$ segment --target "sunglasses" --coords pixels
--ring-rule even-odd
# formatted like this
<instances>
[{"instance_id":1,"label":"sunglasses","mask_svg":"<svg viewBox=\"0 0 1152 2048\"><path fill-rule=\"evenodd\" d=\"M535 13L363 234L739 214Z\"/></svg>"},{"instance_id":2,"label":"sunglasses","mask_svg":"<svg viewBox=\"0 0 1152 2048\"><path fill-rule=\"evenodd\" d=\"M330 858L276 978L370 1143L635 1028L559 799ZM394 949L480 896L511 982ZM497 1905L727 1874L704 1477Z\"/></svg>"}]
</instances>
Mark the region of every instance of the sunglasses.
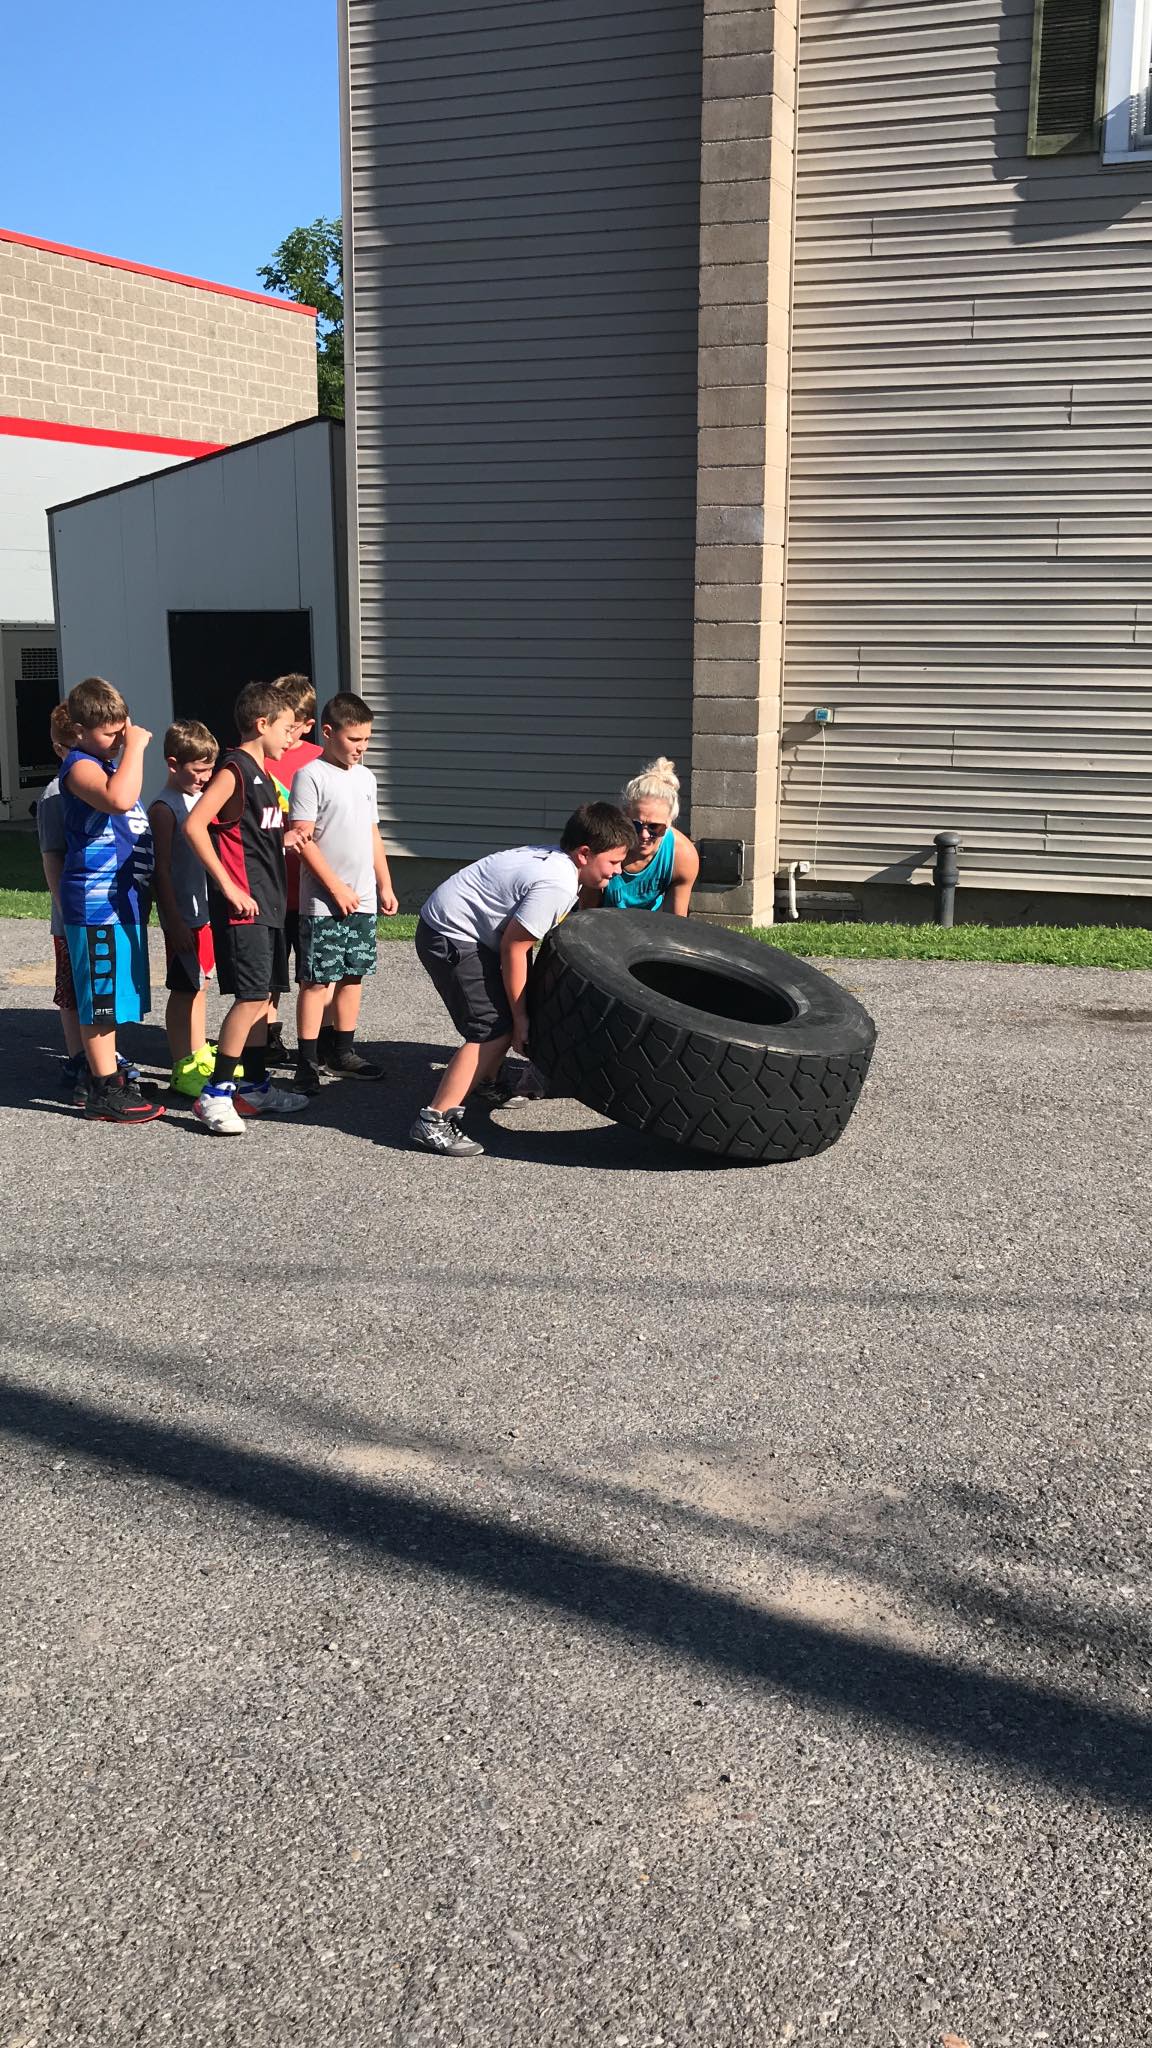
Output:
<instances>
[{"instance_id":1,"label":"sunglasses","mask_svg":"<svg viewBox=\"0 0 1152 2048\"><path fill-rule=\"evenodd\" d=\"M646 836L658 841L663 837L668 828L667 823L655 823L631 817L630 822L635 833L639 836Z\"/></svg>"}]
</instances>

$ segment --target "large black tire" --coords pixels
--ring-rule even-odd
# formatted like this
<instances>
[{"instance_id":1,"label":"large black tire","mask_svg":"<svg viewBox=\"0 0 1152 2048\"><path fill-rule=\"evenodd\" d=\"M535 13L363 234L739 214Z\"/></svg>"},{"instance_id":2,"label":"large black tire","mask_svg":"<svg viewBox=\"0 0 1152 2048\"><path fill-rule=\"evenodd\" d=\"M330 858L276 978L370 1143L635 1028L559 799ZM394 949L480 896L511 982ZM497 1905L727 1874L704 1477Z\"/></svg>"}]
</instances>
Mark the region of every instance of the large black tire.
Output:
<instances>
[{"instance_id":1,"label":"large black tire","mask_svg":"<svg viewBox=\"0 0 1152 2048\"><path fill-rule=\"evenodd\" d=\"M848 1122L869 1067L877 1031L867 1012L833 980L806 962L734 932L651 912L598 909L565 920L543 944L530 982L530 1055L552 1086L621 1124L682 1146L742 1163L771 1163L811 1156L834 1144Z\"/></svg>"}]
</instances>

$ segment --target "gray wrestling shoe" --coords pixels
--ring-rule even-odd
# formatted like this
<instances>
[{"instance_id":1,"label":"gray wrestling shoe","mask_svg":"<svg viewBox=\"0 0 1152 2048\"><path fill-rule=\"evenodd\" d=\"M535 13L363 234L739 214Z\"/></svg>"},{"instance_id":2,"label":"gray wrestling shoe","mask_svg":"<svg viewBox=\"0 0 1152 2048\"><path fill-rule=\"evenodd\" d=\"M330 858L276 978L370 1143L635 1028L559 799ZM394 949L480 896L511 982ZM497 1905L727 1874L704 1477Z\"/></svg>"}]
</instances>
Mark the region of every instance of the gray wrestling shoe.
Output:
<instances>
[{"instance_id":1,"label":"gray wrestling shoe","mask_svg":"<svg viewBox=\"0 0 1152 2048\"><path fill-rule=\"evenodd\" d=\"M420 1112L409 1133L410 1141L420 1149L450 1157L463 1158L483 1155L484 1147L465 1135L462 1128L463 1108L456 1108L442 1113L426 1107Z\"/></svg>"},{"instance_id":2,"label":"gray wrestling shoe","mask_svg":"<svg viewBox=\"0 0 1152 2048\"><path fill-rule=\"evenodd\" d=\"M510 1077L509 1084L506 1088L503 1106L507 1109L517 1109L548 1098L549 1091L547 1084L534 1065L530 1062L516 1068Z\"/></svg>"}]
</instances>

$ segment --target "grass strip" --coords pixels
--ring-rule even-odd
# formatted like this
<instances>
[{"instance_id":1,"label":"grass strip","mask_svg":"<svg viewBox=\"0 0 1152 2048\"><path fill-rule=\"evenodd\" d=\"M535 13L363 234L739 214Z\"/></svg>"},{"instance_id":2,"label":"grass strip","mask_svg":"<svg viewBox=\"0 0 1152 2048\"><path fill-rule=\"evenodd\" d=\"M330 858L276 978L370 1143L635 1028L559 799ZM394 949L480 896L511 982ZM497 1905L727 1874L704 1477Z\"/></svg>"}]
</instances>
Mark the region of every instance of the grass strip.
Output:
<instances>
[{"instance_id":1,"label":"grass strip","mask_svg":"<svg viewBox=\"0 0 1152 2048\"><path fill-rule=\"evenodd\" d=\"M836 924L816 921L752 928L751 937L804 957L845 960L858 959L937 960L1152 971L1152 929L1113 927L994 927L968 924L946 932L932 925ZM0 888L0 917L48 920L50 904L47 892ZM412 941L418 918L411 913L377 921L381 941Z\"/></svg>"},{"instance_id":2,"label":"grass strip","mask_svg":"<svg viewBox=\"0 0 1152 2048\"><path fill-rule=\"evenodd\" d=\"M49 893L45 890L6 887L0 889L0 918L32 920L38 919L47 924L50 916L51 902ZM418 916L409 914L378 920L378 932L382 940L413 940Z\"/></svg>"},{"instance_id":3,"label":"grass strip","mask_svg":"<svg viewBox=\"0 0 1152 2048\"><path fill-rule=\"evenodd\" d=\"M993 962L1074 967L1102 967L1120 970L1152 970L1152 931L1139 927L1081 926L1077 927L960 925L948 931L933 925L803 922L754 929L753 935L769 944L805 957L852 959L949 960L967 962Z\"/></svg>"}]
</instances>

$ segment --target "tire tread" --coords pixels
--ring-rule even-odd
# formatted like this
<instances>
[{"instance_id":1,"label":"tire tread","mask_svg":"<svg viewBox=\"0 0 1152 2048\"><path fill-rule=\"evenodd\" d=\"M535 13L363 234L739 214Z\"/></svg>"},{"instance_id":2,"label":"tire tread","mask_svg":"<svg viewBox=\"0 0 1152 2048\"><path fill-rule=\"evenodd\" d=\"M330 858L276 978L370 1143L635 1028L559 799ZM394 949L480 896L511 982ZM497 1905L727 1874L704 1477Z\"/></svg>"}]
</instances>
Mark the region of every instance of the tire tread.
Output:
<instances>
[{"instance_id":1,"label":"tire tread","mask_svg":"<svg viewBox=\"0 0 1152 2048\"><path fill-rule=\"evenodd\" d=\"M783 1162L816 1155L836 1142L844 1131L868 1072L873 1047L839 1056L763 1052L675 1026L600 990L547 945L532 976L531 1056L552 1085L614 1121L679 1146L747 1162Z\"/></svg>"}]
</instances>

